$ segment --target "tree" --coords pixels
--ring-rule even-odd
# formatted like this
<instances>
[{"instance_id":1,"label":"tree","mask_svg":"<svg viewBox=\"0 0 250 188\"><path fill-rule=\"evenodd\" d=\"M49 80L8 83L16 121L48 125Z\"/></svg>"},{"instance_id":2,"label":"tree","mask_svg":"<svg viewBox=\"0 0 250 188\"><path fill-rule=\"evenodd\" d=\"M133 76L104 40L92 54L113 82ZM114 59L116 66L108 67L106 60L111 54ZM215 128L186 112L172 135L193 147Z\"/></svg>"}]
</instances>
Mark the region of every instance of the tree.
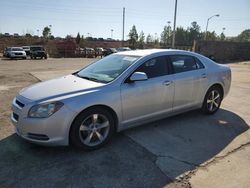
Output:
<instances>
[{"instance_id":1,"label":"tree","mask_svg":"<svg viewBox=\"0 0 250 188\"><path fill-rule=\"evenodd\" d=\"M131 30L130 31L128 37L129 35L129 40L130 46L133 50L134 48L135 50L136 46L138 39L138 35L135 25L133 25Z\"/></svg>"},{"instance_id":2,"label":"tree","mask_svg":"<svg viewBox=\"0 0 250 188\"><path fill-rule=\"evenodd\" d=\"M165 26L163 32L161 34L161 43L165 44L163 45L166 46L170 43L171 32L172 32L171 26Z\"/></svg>"},{"instance_id":3,"label":"tree","mask_svg":"<svg viewBox=\"0 0 250 188\"><path fill-rule=\"evenodd\" d=\"M206 40L214 41L218 39L217 35L216 35L215 31L211 32L207 31L207 32L208 33L204 33L204 37L205 35L206 34L207 38L206 36Z\"/></svg>"},{"instance_id":4,"label":"tree","mask_svg":"<svg viewBox=\"0 0 250 188\"><path fill-rule=\"evenodd\" d=\"M82 35L80 41L79 45L81 48L85 47L85 40L84 35Z\"/></svg>"},{"instance_id":5,"label":"tree","mask_svg":"<svg viewBox=\"0 0 250 188\"><path fill-rule=\"evenodd\" d=\"M176 30L175 39L175 43L178 45L189 45L189 42L188 37L189 31L185 29L182 27L177 27Z\"/></svg>"},{"instance_id":6,"label":"tree","mask_svg":"<svg viewBox=\"0 0 250 188\"><path fill-rule=\"evenodd\" d=\"M153 38L152 35L148 34L146 38L146 43L148 44L153 42Z\"/></svg>"},{"instance_id":7,"label":"tree","mask_svg":"<svg viewBox=\"0 0 250 188\"><path fill-rule=\"evenodd\" d=\"M220 34L220 38L222 41L225 40L226 37L224 33L223 32Z\"/></svg>"},{"instance_id":8,"label":"tree","mask_svg":"<svg viewBox=\"0 0 250 188\"><path fill-rule=\"evenodd\" d=\"M145 40L145 36L143 31L141 31L139 37L139 46L138 47L139 49L143 49L144 47Z\"/></svg>"},{"instance_id":9,"label":"tree","mask_svg":"<svg viewBox=\"0 0 250 188\"><path fill-rule=\"evenodd\" d=\"M51 29L47 26L44 28L42 33L44 38L48 38L51 34Z\"/></svg>"},{"instance_id":10,"label":"tree","mask_svg":"<svg viewBox=\"0 0 250 188\"><path fill-rule=\"evenodd\" d=\"M187 32L188 36L188 44L193 44L193 41L198 39L202 39L202 36L200 32L200 26L196 23L198 22L194 21L191 23L191 27L188 28L188 34Z\"/></svg>"},{"instance_id":11,"label":"tree","mask_svg":"<svg viewBox=\"0 0 250 188\"><path fill-rule=\"evenodd\" d=\"M80 44L81 39L79 31L76 38L76 43L79 44Z\"/></svg>"},{"instance_id":12,"label":"tree","mask_svg":"<svg viewBox=\"0 0 250 188\"><path fill-rule=\"evenodd\" d=\"M237 40L241 42L250 42L250 29L247 29L242 32L237 36Z\"/></svg>"}]
</instances>

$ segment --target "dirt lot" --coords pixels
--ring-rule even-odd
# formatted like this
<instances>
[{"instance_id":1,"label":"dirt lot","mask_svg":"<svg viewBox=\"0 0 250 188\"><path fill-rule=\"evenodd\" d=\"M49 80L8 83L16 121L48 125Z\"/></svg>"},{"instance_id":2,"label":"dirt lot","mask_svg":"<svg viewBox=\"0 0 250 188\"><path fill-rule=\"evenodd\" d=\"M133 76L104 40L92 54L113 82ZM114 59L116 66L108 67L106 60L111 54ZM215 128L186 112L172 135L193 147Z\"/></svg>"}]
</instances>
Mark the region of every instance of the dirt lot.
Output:
<instances>
[{"instance_id":1,"label":"dirt lot","mask_svg":"<svg viewBox=\"0 0 250 188\"><path fill-rule=\"evenodd\" d=\"M20 89L34 83L61 75L67 74L87 65L95 59L77 59L22 60L16 61L0 60L0 160L0 187L164 187L250 187L250 133L249 129L250 121L250 62L233 63L229 64L232 69L233 80L230 94L223 102L222 109L212 116L206 116L197 111L190 112L139 127L117 134L108 145L99 150L91 152L85 152L66 147L42 147L25 142L14 134L12 125L9 120L11 101Z\"/></svg>"}]
</instances>

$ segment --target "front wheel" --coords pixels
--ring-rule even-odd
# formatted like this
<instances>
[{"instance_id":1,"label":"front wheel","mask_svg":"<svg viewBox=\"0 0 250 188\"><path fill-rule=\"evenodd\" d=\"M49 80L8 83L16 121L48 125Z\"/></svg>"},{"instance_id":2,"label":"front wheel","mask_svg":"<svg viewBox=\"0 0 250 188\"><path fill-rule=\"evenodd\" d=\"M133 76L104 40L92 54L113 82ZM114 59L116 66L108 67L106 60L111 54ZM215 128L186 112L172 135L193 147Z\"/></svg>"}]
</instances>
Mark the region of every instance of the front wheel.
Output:
<instances>
[{"instance_id":1,"label":"front wheel","mask_svg":"<svg viewBox=\"0 0 250 188\"><path fill-rule=\"evenodd\" d=\"M214 114L220 107L222 99L222 94L221 90L217 87L211 87L207 92L203 102L202 111L207 114Z\"/></svg>"},{"instance_id":2,"label":"front wheel","mask_svg":"<svg viewBox=\"0 0 250 188\"><path fill-rule=\"evenodd\" d=\"M109 141L114 131L115 123L114 119L111 113L107 110L103 108L91 108L93 109L86 110L79 114L73 123L71 128L69 137L70 141L70 142L73 146L87 150L92 150L97 149L101 147Z\"/></svg>"}]
</instances>

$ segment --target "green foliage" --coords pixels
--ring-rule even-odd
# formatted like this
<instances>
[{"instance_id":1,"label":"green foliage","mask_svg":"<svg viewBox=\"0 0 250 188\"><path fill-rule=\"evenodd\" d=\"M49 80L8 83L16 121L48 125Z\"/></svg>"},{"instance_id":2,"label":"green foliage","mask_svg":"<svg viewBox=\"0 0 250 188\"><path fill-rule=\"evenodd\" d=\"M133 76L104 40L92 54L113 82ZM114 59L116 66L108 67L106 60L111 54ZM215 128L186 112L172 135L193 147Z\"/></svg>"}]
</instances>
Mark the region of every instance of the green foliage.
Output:
<instances>
[{"instance_id":1,"label":"green foliage","mask_svg":"<svg viewBox=\"0 0 250 188\"><path fill-rule=\"evenodd\" d=\"M171 26L165 26L163 32L161 34L161 43L165 44L163 45L165 46L170 45L171 41L171 35L172 31Z\"/></svg>"},{"instance_id":2,"label":"green foliage","mask_svg":"<svg viewBox=\"0 0 250 188\"><path fill-rule=\"evenodd\" d=\"M76 43L79 44L80 44L81 39L79 31L76 38Z\"/></svg>"},{"instance_id":3,"label":"green foliage","mask_svg":"<svg viewBox=\"0 0 250 188\"><path fill-rule=\"evenodd\" d=\"M226 37L224 33L222 32L220 35L220 39L223 40L225 40Z\"/></svg>"},{"instance_id":4,"label":"green foliage","mask_svg":"<svg viewBox=\"0 0 250 188\"><path fill-rule=\"evenodd\" d=\"M175 41L176 45L190 45L191 42L188 40L190 39L188 30L186 30L182 27L177 27L175 35Z\"/></svg>"},{"instance_id":5,"label":"green foliage","mask_svg":"<svg viewBox=\"0 0 250 188\"><path fill-rule=\"evenodd\" d=\"M237 41L242 42L250 42L250 29L247 29L245 30L238 35L237 37Z\"/></svg>"},{"instance_id":6,"label":"green foliage","mask_svg":"<svg viewBox=\"0 0 250 188\"><path fill-rule=\"evenodd\" d=\"M207 35L206 33L207 37L206 35L206 40L211 41L215 41L219 39L216 34L215 31L211 32L207 31ZM205 32L204 35L205 37Z\"/></svg>"},{"instance_id":7,"label":"green foliage","mask_svg":"<svg viewBox=\"0 0 250 188\"><path fill-rule=\"evenodd\" d=\"M139 36L139 40L138 47L139 49L143 49L144 48L145 40L145 36L143 31L141 31Z\"/></svg>"},{"instance_id":8,"label":"green foliage","mask_svg":"<svg viewBox=\"0 0 250 188\"><path fill-rule=\"evenodd\" d=\"M197 23L197 21L196 23L195 21L191 23L191 27L188 28L187 37L188 35L188 41L191 45L192 44L194 40L198 40L202 39L202 35L200 31L200 27Z\"/></svg>"},{"instance_id":9,"label":"green foliage","mask_svg":"<svg viewBox=\"0 0 250 188\"><path fill-rule=\"evenodd\" d=\"M133 25L131 30L130 31L128 37L129 35L129 43L131 48L134 49L135 49L137 44L138 38L138 34L136 28L136 27L137 26Z\"/></svg>"},{"instance_id":10,"label":"green foliage","mask_svg":"<svg viewBox=\"0 0 250 188\"><path fill-rule=\"evenodd\" d=\"M148 34L146 38L146 43L148 44L153 42L153 38L152 35Z\"/></svg>"},{"instance_id":11,"label":"green foliage","mask_svg":"<svg viewBox=\"0 0 250 188\"><path fill-rule=\"evenodd\" d=\"M44 38L49 38L49 37L51 34L51 30L47 25L43 30L43 32L42 33Z\"/></svg>"}]
</instances>

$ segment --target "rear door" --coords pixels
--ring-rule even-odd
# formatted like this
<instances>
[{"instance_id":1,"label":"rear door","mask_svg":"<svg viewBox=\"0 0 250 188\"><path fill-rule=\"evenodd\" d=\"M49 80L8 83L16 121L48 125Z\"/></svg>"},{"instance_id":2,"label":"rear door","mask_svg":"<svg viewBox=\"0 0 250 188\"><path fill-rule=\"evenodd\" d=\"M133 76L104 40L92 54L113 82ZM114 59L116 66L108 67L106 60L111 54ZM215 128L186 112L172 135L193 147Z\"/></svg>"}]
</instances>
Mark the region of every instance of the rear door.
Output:
<instances>
[{"instance_id":1,"label":"rear door","mask_svg":"<svg viewBox=\"0 0 250 188\"><path fill-rule=\"evenodd\" d=\"M174 79L174 88L175 86L174 97L173 110L176 111L192 107L199 104L203 99L204 87L207 83L206 72L204 65L195 57L187 55L172 55L168 57L172 68L172 72Z\"/></svg>"}]
</instances>

